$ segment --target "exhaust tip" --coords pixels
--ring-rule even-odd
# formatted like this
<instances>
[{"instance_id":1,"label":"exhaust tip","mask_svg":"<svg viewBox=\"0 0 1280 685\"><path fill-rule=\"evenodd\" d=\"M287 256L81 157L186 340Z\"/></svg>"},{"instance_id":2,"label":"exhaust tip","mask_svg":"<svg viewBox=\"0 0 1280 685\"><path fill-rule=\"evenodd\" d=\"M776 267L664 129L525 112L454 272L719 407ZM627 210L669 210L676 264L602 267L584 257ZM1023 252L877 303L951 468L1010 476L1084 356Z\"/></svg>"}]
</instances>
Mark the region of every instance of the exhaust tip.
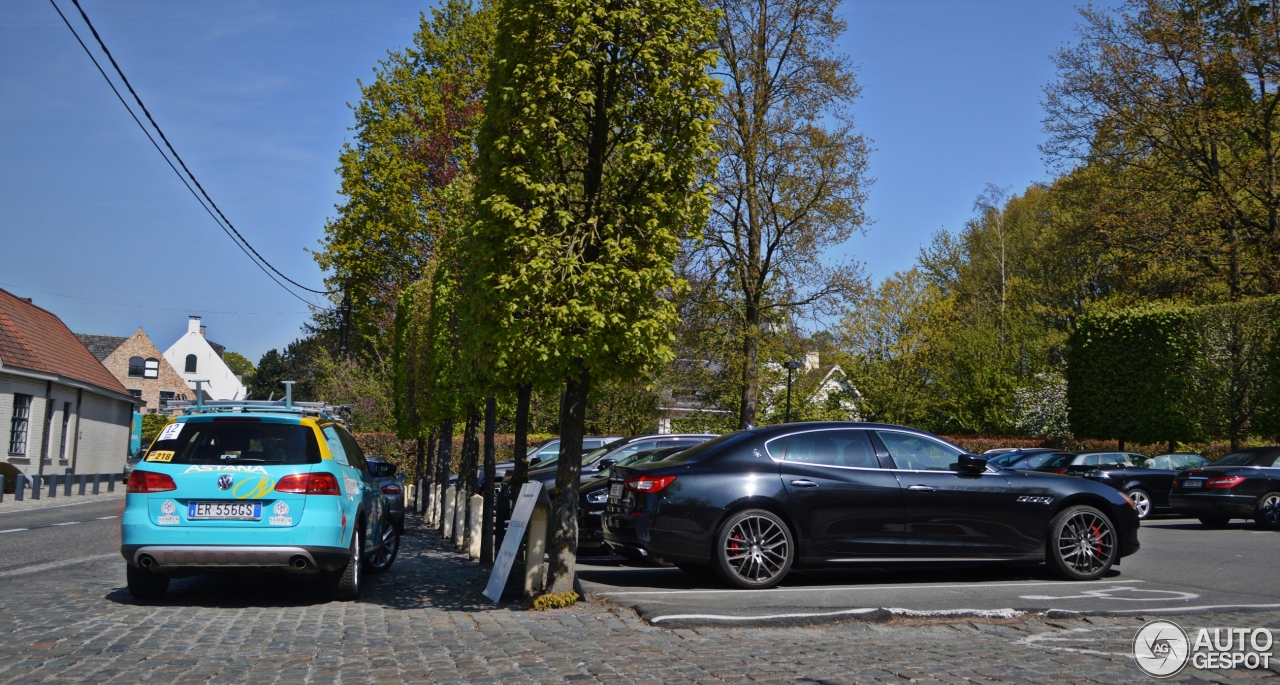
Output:
<instances>
[{"instance_id":1,"label":"exhaust tip","mask_svg":"<svg viewBox=\"0 0 1280 685\"><path fill-rule=\"evenodd\" d=\"M155 564L155 560L152 556L144 554L139 557L138 563L141 568L148 569L152 568Z\"/></svg>"},{"instance_id":2,"label":"exhaust tip","mask_svg":"<svg viewBox=\"0 0 1280 685\"><path fill-rule=\"evenodd\" d=\"M308 560L303 555L294 555L290 560L290 565L297 570L305 570L309 564Z\"/></svg>"}]
</instances>

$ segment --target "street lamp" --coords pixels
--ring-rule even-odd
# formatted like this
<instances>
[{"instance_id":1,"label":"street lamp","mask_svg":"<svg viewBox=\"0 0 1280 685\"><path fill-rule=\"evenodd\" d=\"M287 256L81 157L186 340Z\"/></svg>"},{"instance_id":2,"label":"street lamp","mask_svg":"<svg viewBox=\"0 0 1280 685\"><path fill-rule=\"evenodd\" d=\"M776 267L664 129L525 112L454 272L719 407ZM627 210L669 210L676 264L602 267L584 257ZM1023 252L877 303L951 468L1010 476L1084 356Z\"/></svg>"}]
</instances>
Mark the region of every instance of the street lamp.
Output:
<instances>
[{"instance_id":1,"label":"street lamp","mask_svg":"<svg viewBox=\"0 0 1280 685\"><path fill-rule=\"evenodd\" d=\"M787 393L786 413L784 423L790 423L791 419L791 406L792 384L793 372L801 367L801 363L796 361L787 361L782 365L788 370Z\"/></svg>"}]
</instances>

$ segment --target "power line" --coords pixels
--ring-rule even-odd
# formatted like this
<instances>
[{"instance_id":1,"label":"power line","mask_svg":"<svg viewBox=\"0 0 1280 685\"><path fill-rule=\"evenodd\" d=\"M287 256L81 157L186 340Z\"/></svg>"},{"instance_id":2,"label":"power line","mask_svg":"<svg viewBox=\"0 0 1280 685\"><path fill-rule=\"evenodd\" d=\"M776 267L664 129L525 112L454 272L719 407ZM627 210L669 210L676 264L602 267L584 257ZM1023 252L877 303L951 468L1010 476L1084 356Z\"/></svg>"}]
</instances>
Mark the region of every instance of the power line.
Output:
<instances>
[{"instance_id":1,"label":"power line","mask_svg":"<svg viewBox=\"0 0 1280 685\"><path fill-rule=\"evenodd\" d=\"M304 314L308 312L251 312L204 310L185 308L184 309L137 305L105 301L24 287L16 284L0 282L0 286L15 288L22 291L32 292L104 305L147 310L207 314L250 315L289 315Z\"/></svg>"},{"instance_id":2,"label":"power line","mask_svg":"<svg viewBox=\"0 0 1280 685\"><path fill-rule=\"evenodd\" d=\"M158 152L201 206L246 256L270 278L284 289L291 295L311 307L320 308L295 293L262 267L235 239L227 230L191 186L156 142L154 138L130 107L119 92L115 85L107 75L94 56L53 0L49 0L55 9L100 73L104 78L113 92Z\"/></svg>"},{"instance_id":3,"label":"power line","mask_svg":"<svg viewBox=\"0 0 1280 685\"><path fill-rule=\"evenodd\" d=\"M312 307L317 307L296 294L272 275L267 269L300 289L317 294L328 295L334 292L312 289L289 278L263 257L238 231L205 190L178 154L124 74L78 1L72 0L98 44L160 138L199 192L192 188L141 122L57 5L53 0L49 0L53 6L126 109L154 146L205 210L246 255L275 282L296 298Z\"/></svg>"}]
</instances>

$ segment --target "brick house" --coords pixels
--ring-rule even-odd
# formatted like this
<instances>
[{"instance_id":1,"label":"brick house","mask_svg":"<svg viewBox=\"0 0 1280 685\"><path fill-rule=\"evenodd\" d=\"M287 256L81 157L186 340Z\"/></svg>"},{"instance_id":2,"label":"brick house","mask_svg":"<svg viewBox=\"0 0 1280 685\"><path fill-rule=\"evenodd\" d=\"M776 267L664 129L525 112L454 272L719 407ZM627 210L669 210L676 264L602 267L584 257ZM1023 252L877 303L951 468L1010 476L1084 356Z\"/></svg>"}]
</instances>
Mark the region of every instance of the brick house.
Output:
<instances>
[{"instance_id":1,"label":"brick house","mask_svg":"<svg viewBox=\"0 0 1280 685\"><path fill-rule=\"evenodd\" d=\"M194 399L194 395L185 381L165 358L143 329L139 328L132 336L126 337L86 334L75 334L94 355L129 391L133 396L143 402L143 413L170 413L167 401Z\"/></svg>"},{"instance_id":2,"label":"brick house","mask_svg":"<svg viewBox=\"0 0 1280 685\"><path fill-rule=\"evenodd\" d=\"M57 316L0 288L0 440L0 456L26 474L64 473L67 468L77 473L113 473L121 471L127 459L135 401L129 392L89 351Z\"/></svg>"}]
</instances>

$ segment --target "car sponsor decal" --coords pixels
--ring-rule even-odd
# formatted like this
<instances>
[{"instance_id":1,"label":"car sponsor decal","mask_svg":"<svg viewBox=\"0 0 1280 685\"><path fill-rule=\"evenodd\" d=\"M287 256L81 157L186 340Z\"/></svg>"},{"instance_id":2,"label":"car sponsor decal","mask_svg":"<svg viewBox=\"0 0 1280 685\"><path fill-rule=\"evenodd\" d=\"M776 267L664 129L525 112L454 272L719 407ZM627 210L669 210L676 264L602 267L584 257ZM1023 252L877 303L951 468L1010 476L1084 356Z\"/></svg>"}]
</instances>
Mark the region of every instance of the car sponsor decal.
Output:
<instances>
[{"instance_id":1,"label":"car sponsor decal","mask_svg":"<svg viewBox=\"0 0 1280 685\"><path fill-rule=\"evenodd\" d=\"M192 473L233 472L268 474L267 470L262 466L238 465L211 464L209 465L190 465L183 474Z\"/></svg>"},{"instance_id":2,"label":"car sponsor decal","mask_svg":"<svg viewBox=\"0 0 1280 685\"><path fill-rule=\"evenodd\" d=\"M178 438L185 424L176 422L166 425L160 434L156 439L158 441L172 440Z\"/></svg>"},{"instance_id":3,"label":"car sponsor decal","mask_svg":"<svg viewBox=\"0 0 1280 685\"><path fill-rule=\"evenodd\" d=\"M161 525L175 525L180 523L180 519L176 514L176 506L172 500L166 500L161 506L161 515L157 517L157 523Z\"/></svg>"},{"instance_id":4,"label":"car sponsor decal","mask_svg":"<svg viewBox=\"0 0 1280 685\"><path fill-rule=\"evenodd\" d=\"M231 490L231 494L238 499L256 499L264 497L271 493L275 483L274 479L267 477L255 478L246 478L237 482Z\"/></svg>"},{"instance_id":5,"label":"car sponsor decal","mask_svg":"<svg viewBox=\"0 0 1280 685\"><path fill-rule=\"evenodd\" d=\"M275 515L269 518L269 524L273 525L292 526L292 518L287 516L289 512L289 507L287 503L283 501L278 501L273 508Z\"/></svg>"},{"instance_id":6,"label":"car sponsor decal","mask_svg":"<svg viewBox=\"0 0 1280 685\"><path fill-rule=\"evenodd\" d=\"M360 483L343 473L344 487L345 491L349 499L353 499L358 492L360 487Z\"/></svg>"},{"instance_id":7,"label":"car sponsor decal","mask_svg":"<svg viewBox=\"0 0 1280 685\"><path fill-rule=\"evenodd\" d=\"M157 450L149 453L146 457L146 462L162 462L167 463L172 461L175 453L172 451Z\"/></svg>"}]
</instances>

